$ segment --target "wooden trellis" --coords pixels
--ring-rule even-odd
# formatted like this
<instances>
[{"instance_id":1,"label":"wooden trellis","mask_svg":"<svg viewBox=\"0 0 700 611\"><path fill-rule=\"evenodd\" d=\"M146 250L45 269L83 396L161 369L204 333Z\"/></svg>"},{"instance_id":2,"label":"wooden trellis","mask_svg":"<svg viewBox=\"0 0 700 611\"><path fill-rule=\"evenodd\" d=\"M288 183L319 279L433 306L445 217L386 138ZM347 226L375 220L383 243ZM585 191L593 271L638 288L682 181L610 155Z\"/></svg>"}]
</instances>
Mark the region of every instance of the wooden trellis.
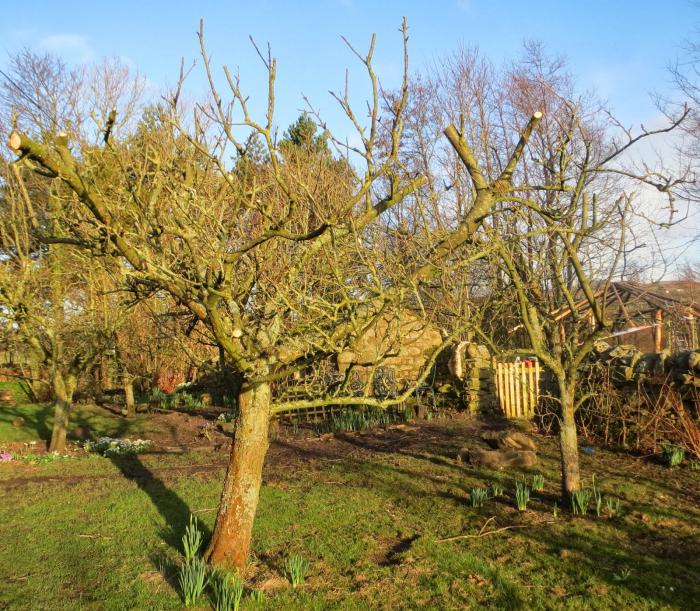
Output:
<instances>
[{"instance_id":1,"label":"wooden trellis","mask_svg":"<svg viewBox=\"0 0 700 611\"><path fill-rule=\"evenodd\" d=\"M496 394L502 411L507 418L528 418L534 416L539 394L540 365L536 358L512 361L493 361L493 370Z\"/></svg>"}]
</instances>

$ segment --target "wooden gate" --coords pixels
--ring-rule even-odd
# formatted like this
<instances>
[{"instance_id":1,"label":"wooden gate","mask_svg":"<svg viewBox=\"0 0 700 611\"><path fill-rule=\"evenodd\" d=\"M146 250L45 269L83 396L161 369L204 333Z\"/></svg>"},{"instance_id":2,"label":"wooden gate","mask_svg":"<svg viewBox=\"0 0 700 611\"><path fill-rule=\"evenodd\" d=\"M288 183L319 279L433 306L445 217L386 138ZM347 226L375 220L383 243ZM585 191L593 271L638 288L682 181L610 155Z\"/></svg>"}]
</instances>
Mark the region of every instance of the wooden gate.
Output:
<instances>
[{"instance_id":1,"label":"wooden gate","mask_svg":"<svg viewBox=\"0 0 700 611\"><path fill-rule=\"evenodd\" d=\"M507 418L528 418L533 417L539 396L539 389L540 367L538 360L534 358L527 358L508 362L493 360L493 370L496 394L502 411Z\"/></svg>"}]
</instances>

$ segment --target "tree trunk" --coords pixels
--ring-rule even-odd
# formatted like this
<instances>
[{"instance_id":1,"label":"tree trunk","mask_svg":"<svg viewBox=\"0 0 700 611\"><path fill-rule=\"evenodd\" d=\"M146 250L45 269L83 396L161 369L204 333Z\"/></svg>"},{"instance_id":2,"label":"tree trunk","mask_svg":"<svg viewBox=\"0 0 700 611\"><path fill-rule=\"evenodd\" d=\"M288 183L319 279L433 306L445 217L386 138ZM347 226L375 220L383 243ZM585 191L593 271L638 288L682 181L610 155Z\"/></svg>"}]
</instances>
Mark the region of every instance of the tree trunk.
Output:
<instances>
[{"instance_id":1,"label":"tree trunk","mask_svg":"<svg viewBox=\"0 0 700 611\"><path fill-rule=\"evenodd\" d=\"M50 452L61 452L65 450L70 415L72 407L74 384L72 380L64 380L62 375L55 373L52 381L55 398L54 419L51 440L48 448Z\"/></svg>"},{"instance_id":2,"label":"tree trunk","mask_svg":"<svg viewBox=\"0 0 700 611\"><path fill-rule=\"evenodd\" d=\"M100 391L103 393L108 390L111 390L112 385L111 381L110 368L110 364L107 356L102 355L99 362L99 383Z\"/></svg>"},{"instance_id":3,"label":"tree trunk","mask_svg":"<svg viewBox=\"0 0 700 611\"><path fill-rule=\"evenodd\" d=\"M245 383L241 389L239 396L240 413L214 530L205 557L208 562L241 571L245 568L251 541L253 524L258 502L262 478L262 469L268 446L268 435L270 415L270 388L268 383L253 385Z\"/></svg>"},{"instance_id":4,"label":"tree trunk","mask_svg":"<svg viewBox=\"0 0 700 611\"><path fill-rule=\"evenodd\" d=\"M135 404L134 391L133 380L129 377L125 377L124 382L124 386L126 409L126 413L127 417L131 417L135 416Z\"/></svg>"},{"instance_id":5,"label":"tree trunk","mask_svg":"<svg viewBox=\"0 0 700 611\"><path fill-rule=\"evenodd\" d=\"M575 412L574 393L562 389L560 394L561 398L560 437L561 464L562 470L562 488L563 500L568 503L570 495L580 489L580 478L576 423L574 418Z\"/></svg>"}]
</instances>

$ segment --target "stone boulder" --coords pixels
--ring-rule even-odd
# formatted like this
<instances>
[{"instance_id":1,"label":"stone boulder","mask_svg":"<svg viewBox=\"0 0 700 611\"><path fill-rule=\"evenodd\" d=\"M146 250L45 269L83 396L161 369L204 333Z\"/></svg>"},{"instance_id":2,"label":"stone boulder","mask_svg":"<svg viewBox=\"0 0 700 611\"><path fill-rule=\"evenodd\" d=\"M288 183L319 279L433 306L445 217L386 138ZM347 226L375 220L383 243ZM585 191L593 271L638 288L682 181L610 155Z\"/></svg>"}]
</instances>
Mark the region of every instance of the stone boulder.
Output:
<instances>
[{"instance_id":1,"label":"stone boulder","mask_svg":"<svg viewBox=\"0 0 700 611\"><path fill-rule=\"evenodd\" d=\"M457 458L458 462L467 462L476 467L484 467L493 470L499 470L511 467L533 467L537 462L537 457L535 451L514 449L492 450L463 448L458 454Z\"/></svg>"},{"instance_id":2,"label":"stone boulder","mask_svg":"<svg viewBox=\"0 0 700 611\"><path fill-rule=\"evenodd\" d=\"M510 430L505 430L501 431L486 431L481 435L481 439L494 449L505 450L511 449L529 451L533 453L537 451L537 447L534 441L522 432Z\"/></svg>"}]
</instances>

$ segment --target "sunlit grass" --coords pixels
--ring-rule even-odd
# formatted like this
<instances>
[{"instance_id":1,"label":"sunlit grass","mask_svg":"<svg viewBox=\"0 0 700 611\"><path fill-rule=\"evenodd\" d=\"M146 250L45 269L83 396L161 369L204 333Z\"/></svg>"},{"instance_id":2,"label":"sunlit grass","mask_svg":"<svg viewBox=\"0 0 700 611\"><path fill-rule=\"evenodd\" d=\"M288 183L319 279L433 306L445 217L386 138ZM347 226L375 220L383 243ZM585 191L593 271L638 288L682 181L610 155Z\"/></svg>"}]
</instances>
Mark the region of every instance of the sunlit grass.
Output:
<instances>
[{"instance_id":1,"label":"sunlit grass","mask_svg":"<svg viewBox=\"0 0 700 611\"><path fill-rule=\"evenodd\" d=\"M513 483L535 472L492 473L457 465L450 454L464 442L458 423L437 425L450 433L428 449L346 456L343 460L286 461L282 466L271 464L262 491L243 608L254 608L250 593L273 574L284 580L286 559L296 554L309 563L308 576L299 587L266 594L260 608L274 609L559 608L692 608L699 596L700 553L693 535L700 525L700 515L695 496L700 473L686 469L671 470L600 451L583 464L585 472L599 474L596 483L604 494L623 498L623 517L572 517L564 511L552 522L553 498L537 494L523 514L515 509ZM13 561L0 564L1 601L10 609L180 609L183 603L177 588L177 564L181 561L182 537L193 512L207 537L212 527L224 472L222 467L179 472L176 467L222 461L221 453L199 451L181 455L147 454L135 457L90 457L20 468L9 464L0 465L0 491L7 510L0 525L0 539ZM537 472L554 482L558 471L556 448L544 440ZM491 486L497 481L506 491L477 510L470 506L469 490ZM524 526L492 535L438 542L459 535L476 535L492 516L488 529L514 525ZM13 483L14 479L28 475L69 479Z\"/></svg>"}]
</instances>

